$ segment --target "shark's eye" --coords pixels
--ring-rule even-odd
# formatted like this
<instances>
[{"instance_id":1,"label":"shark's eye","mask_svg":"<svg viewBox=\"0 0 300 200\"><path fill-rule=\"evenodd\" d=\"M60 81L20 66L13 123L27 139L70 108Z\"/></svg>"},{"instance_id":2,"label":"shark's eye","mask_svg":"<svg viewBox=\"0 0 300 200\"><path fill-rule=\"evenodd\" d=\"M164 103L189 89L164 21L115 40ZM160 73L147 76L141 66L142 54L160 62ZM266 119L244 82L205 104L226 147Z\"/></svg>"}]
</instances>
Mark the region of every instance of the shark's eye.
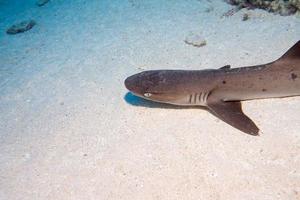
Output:
<instances>
[{"instance_id":1,"label":"shark's eye","mask_svg":"<svg viewBox=\"0 0 300 200\"><path fill-rule=\"evenodd\" d=\"M149 93L144 93L145 98L146 97L149 97L153 94Z\"/></svg>"}]
</instances>

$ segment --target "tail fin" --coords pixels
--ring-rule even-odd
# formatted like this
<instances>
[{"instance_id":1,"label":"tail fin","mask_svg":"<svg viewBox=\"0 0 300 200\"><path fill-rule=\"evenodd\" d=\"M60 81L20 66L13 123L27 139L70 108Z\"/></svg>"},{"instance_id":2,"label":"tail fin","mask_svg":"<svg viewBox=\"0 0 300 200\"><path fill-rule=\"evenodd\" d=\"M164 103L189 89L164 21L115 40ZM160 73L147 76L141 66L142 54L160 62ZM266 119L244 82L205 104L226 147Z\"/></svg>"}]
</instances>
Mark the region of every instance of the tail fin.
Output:
<instances>
[{"instance_id":1,"label":"tail fin","mask_svg":"<svg viewBox=\"0 0 300 200\"><path fill-rule=\"evenodd\" d=\"M290 59L293 60L297 60L299 59L300 61L300 39L296 44L291 47L282 57L277 60L281 60Z\"/></svg>"}]
</instances>

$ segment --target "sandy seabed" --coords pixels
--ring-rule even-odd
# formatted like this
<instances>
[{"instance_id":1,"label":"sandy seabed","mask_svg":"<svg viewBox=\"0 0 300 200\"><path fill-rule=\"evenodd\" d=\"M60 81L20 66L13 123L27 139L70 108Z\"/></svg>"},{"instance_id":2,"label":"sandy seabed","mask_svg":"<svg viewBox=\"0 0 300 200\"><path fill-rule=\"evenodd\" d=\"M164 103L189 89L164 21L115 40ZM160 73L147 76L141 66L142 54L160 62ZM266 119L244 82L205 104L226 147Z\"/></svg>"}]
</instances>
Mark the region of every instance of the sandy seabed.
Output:
<instances>
[{"instance_id":1,"label":"sandy seabed","mask_svg":"<svg viewBox=\"0 0 300 200\"><path fill-rule=\"evenodd\" d=\"M0 199L135 199L197 199L214 200L218 199L243 200L261 199L266 200L295 200L300 198L300 98L271 99L243 102L244 111L256 122L263 132L258 138L246 135L217 119L203 109L176 109L143 101L128 94L123 82L126 77L140 71L154 69L198 69L217 68L229 64L233 67L239 67L265 63L275 60L300 39L300 18L295 16L283 17L258 10L241 10L228 18L221 16L233 7L221 1L187 0L183 1L137 0L53 0L42 7L37 7L34 1L1 0L0 8ZM18 35L8 35L4 32L9 26L24 19L34 19L38 23L32 30ZM183 39L192 32L200 34L208 41L206 46L198 48L186 44ZM250 19L242 22L243 13L249 13Z\"/></svg>"}]
</instances>

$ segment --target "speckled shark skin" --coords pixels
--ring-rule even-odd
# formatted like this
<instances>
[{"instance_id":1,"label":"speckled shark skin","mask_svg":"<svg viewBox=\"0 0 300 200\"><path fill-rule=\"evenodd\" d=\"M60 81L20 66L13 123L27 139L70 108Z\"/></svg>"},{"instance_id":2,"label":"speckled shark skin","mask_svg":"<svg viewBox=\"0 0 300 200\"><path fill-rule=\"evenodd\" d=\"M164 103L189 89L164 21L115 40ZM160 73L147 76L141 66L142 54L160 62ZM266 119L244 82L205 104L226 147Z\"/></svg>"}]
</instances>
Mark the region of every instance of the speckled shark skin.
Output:
<instances>
[{"instance_id":1,"label":"speckled shark skin","mask_svg":"<svg viewBox=\"0 0 300 200\"><path fill-rule=\"evenodd\" d=\"M225 66L219 69L197 70L161 70L145 71L129 77L125 80L125 87L134 94L143 98L154 101L159 102L184 106L205 106L216 116L225 122L238 129L248 134L255 135L259 135L259 129L252 120L243 113L240 101L256 99L284 97L296 96L300 95L300 40L295 45L286 52L282 57L275 61L267 64L245 67L231 69L230 66Z\"/></svg>"}]
</instances>

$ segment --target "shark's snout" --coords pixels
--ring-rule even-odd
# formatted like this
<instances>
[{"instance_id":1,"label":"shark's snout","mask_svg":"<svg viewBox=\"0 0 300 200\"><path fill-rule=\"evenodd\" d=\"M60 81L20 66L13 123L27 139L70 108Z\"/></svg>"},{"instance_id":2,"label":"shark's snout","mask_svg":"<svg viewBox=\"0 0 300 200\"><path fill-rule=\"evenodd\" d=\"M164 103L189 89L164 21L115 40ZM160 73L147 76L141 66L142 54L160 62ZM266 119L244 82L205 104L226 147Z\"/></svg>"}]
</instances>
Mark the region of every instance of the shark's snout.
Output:
<instances>
[{"instance_id":1,"label":"shark's snout","mask_svg":"<svg viewBox=\"0 0 300 200\"><path fill-rule=\"evenodd\" d=\"M140 96L144 96L145 93L149 93L149 90L152 90L154 86L158 85L160 80L158 75L159 75L158 71L145 71L133 75L126 78L124 82L125 86L128 90L136 95Z\"/></svg>"},{"instance_id":2,"label":"shark's snout","mask_svg":"<svg viewBox=\"0 0 300 200\"><path fill-rule=\"evenodd\" d=\"M126 78L124 82L126 88L130 91L132 91L134 84L134 78L135 77L131 76L127 78Z\"/></svg>"},{"instance_id":3,"label":"shark's snout","mask_svg":"<svg viewBox=\"0 0 300 200\"><path fill-rule=\"evenodd\" d=\"M137 94L138 94L142 91L139 90L141 90L141 86L139 82L139 78L138 74L134 74L136 75L129 76L129 77L125 79L124 83L126 88L131 92Z\"/></svg>"}]
</instances>

